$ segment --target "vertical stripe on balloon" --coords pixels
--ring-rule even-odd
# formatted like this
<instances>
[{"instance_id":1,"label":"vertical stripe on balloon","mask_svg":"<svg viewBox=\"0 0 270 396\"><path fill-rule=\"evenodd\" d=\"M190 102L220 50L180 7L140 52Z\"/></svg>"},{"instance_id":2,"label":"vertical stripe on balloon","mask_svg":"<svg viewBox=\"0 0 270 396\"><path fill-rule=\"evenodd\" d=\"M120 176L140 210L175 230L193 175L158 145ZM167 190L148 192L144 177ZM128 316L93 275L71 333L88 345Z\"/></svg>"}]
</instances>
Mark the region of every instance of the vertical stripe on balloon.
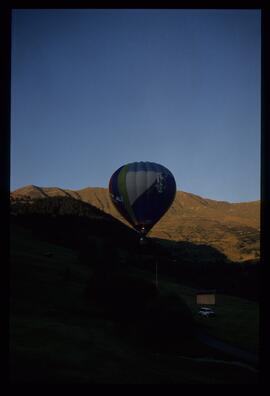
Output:
<instances>
[{"instance_id":1,"label":"vertical stripe on balloon","mask_svg":"<svg viewBox=\"0 0 270 396\"><path fill-rule=\"evenodd\" d=\"M126 186L126 178L128 170L128 165L125 165L121 170L118 176L118 188L123 198L124 205L127 211L127 212L132 219L135 225L137 224L137 221L131 206L130 203Z\"/></svg>"}]
</instances>

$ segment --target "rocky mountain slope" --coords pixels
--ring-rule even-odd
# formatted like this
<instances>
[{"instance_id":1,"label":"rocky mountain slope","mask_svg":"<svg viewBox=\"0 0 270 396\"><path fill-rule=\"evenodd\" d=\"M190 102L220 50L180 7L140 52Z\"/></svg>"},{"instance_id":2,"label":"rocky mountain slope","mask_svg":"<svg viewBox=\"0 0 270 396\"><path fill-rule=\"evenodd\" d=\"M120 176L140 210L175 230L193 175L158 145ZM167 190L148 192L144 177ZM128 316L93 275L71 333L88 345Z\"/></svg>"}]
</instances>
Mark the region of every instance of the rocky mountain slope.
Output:
<instances>
[{"instance_id":1,"label":"rocky mountain slope","mask_svg":"<svg viewBox=\"0 0 270 396\"><path fill-rule=\"evenodd\" d=\"M260 201L247 202L243 203L232 203L208 199L186 192L178 191L174 203L165 215L153 228L150 232L149 236L157 237L177 241L186 241L198 244L208 245L214 247L227 256L231 260L237 261L258 259L260 254ZM11 204L17 200L23 201L24 200L31 201L38 198L44 198L52 196L68 196L90 204L96 207L122 221L123 223L128 224L119 214L113 205L109 196L108 189L88 187L80 190L73 190L63 189L56 187L41 187L30 185L22 188L18 189L11 193Z\"/></svg>"}]
</instances>

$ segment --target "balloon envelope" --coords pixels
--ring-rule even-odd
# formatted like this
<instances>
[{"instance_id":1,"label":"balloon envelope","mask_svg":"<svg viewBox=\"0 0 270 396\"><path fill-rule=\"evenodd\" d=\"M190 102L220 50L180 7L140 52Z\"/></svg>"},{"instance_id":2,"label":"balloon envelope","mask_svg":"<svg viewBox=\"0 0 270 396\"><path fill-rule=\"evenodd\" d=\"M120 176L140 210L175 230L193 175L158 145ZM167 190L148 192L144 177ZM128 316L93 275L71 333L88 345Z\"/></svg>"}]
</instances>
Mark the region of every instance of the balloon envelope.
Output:
<instances>
[{"instance_id":1,"label":"balloon envelope","mask_svg":"<svg viewBox=\"0 0 270 396\"><path fill-rule=\"evenodd\" d=\"M171 172L163 166L152 162L135 162L121 166L111 177L109 184L109 191L111 199L113 203L121 215L138 231L145 234L153 227L169 208L174 200L176 192L176 185L175 180Z\"/></svg>"}]
</instances>

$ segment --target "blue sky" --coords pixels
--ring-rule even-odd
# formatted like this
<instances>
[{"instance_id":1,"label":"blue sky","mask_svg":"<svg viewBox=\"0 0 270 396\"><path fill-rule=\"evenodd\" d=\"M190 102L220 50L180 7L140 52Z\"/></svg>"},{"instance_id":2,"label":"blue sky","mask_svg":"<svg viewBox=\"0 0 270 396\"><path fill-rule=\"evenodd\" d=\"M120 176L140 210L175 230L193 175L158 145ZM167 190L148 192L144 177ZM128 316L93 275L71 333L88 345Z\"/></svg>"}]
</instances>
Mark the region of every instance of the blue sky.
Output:
<instances>
[{"instance_id":1,"label":"blue sky","mask_svg":"<svg viewBox=\"0 0 270 396\"><path fill-rule=\"evenodd\" d=\"M135 161L150 161L159 163L169 168L176 178L177 189L214 199L234 202L260 200L260 72L261 62L260 11L256 10L40 10L13 10L12 46L11 183L11 190L30 184L46 187L57 186L62 188L107 187L111 174L123 164Z\"/></svg>"}]
</instances>

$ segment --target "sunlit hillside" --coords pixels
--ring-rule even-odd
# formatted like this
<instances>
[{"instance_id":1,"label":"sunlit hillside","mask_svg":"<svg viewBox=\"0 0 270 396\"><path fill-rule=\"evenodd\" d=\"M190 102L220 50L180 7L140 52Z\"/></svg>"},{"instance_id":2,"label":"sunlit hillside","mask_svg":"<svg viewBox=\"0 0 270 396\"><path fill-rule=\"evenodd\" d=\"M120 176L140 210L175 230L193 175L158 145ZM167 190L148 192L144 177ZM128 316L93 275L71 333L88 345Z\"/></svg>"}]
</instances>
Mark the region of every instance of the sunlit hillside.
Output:
<instances>
[{"instance_id":1,"label":"sunlit hillside","mask_svg":"<svg viewBox=\"0 0 270 396\"><path fill-rule=\"evenodd\" d=\"M259 259L260 251L260 201L237 203L232 203L208 199L186 192L178 191L174 202L171 207L161 220L153 227L149 234L151 236L170 240L181 241L186 241L198 244L205 244L214 247L226 255L229 259L237 261ZM31 185L18 189L11 193L11 200L17 200L26 199L33 200L39 198L53 196L70 196L81 201L89 203L94 206L122 221L123 223L128 224L124 218L117 212L110 199L108 189L88 187L80 190L67 190L55 187L41 187Z\"/></svg>"}]
</instances>

